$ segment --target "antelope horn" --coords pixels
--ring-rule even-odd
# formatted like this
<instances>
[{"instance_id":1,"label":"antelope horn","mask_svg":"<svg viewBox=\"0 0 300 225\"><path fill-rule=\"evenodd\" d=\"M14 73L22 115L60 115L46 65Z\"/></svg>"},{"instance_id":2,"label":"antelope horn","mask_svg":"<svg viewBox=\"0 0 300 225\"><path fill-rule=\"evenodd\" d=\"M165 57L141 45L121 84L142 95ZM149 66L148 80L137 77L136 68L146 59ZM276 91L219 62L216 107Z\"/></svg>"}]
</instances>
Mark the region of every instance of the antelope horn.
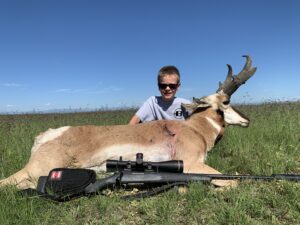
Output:
<instances>
[{"instance_id":1,"label":"antelope horn","mask_svg":"<svg viewBox=\"0 0 300 225\"><path fill-rule=\"evenodd\" d=\"M257 68L256 67L252 67L252 60L250 56L246 55L242 56L245 57L246 57L246 62L244 67L241 72L237 75L233 75L232 68L231 66L227 64L228 68L228 73L226 78L224 82L223 83L219 82L219 87L217 91L218 92L224 91L222 92L225 93L230 97L242 84L243 84L255 73Z\"/></svg>"}]
</instances>

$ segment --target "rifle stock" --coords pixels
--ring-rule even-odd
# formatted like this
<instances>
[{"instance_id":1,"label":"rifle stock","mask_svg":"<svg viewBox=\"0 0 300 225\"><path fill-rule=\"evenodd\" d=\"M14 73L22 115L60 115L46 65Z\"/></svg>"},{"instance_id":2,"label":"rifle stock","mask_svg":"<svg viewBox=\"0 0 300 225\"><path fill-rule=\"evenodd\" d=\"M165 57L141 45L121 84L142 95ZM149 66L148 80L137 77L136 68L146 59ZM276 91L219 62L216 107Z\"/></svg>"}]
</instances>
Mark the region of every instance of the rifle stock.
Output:
<instances>
[{"instance_id":1,"label":"rifle stock","mask_svg":"<svg viewBox=\"0 0 300 225\"><path fill-rule=\"evenodd\" d=\"M118 186L118 181L119 181L121 177L121 173L118 172L114 174L113 175L103 179L99 180L94 183L89 184L85 189L84 192L85 194L89 194L96 193L105 189L112 189Z\"/></svg>"}]
</instances>

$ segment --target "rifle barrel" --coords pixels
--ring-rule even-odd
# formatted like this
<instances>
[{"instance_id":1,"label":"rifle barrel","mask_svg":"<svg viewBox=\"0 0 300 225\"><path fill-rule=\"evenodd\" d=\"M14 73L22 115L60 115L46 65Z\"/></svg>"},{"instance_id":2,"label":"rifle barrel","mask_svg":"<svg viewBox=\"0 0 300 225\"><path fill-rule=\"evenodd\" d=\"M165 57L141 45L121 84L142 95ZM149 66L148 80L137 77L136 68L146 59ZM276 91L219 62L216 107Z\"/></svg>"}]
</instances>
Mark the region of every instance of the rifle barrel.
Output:
<instances>
[{"instance_id":1,"label":"rifle barrel","mask_svg":"<svg viewBox=\"0 0 300 225\"><path fill-rule=\"evenodd\" d=\"M160 183L183 182L190 182L195 181L208 182L214 179L221 180L263 180L268 181L277 180L300 181L300 175L296 174L297 175L289 174L274 174L270 176L264 176L242 175L237 175L215 174L207 174L185 173L134 173L130 172L128 173L124 172L120 183L143 183L148 184L155 183Z\"/></svg>"},{"instance_id":2,"label":"rifle barrel","mask_svg":"<svg viewBox=\"0 0 300 225\"><path fill-rule=\"evenodd\" d=\"M231 180L263 180L267 181L278 180L299 181L300 181L300 175L298 174L272 174L271 176L267 176L259 175L261 176L249 175L236 175L218 174L199 174L197 175L207 176L211 178L212 179Z\"/></svg>"}]
</instances>

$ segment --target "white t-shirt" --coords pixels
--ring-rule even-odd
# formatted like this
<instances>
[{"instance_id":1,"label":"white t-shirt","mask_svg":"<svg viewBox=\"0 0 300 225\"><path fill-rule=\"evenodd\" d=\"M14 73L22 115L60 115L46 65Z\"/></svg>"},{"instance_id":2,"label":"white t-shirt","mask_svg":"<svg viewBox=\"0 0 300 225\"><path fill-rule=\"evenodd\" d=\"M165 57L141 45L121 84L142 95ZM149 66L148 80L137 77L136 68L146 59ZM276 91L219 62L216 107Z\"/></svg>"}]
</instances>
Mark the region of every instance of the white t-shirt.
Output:
<instances>
[{"instance_id":1,"label":"white t-shirt","mask_svg":"<svg viewBox=\"0 0 300 225\"><path fill-rule=\"evenodd\" d=\"M173 101L169 102L163 101L162 97L160 96L151 96L151 97L147 99L141 107L136 113L136 114L141 120L141 122L145 122L155 120L183 120L188 116L188 112L181 106L181 103L185 103L188 104L192 102L190 100L175 97Z\"/></svg>"}]
</instances>

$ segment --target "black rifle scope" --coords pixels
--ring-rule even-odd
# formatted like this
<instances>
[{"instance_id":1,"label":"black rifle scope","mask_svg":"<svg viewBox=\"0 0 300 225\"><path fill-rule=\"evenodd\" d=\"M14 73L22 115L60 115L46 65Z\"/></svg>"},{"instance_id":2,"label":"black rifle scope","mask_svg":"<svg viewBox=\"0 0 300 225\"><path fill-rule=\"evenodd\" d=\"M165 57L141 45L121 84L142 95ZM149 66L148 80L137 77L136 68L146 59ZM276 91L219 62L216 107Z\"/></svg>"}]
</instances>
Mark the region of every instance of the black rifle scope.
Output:
<instances>
[{"instance_id":1,"label":"black rifle scope","mask_svg":"<svg viewBox=\"0 0 300 225\"><path fill-rule=\"evenodd\" d=\"M122 171L136 171L143 172L141 171L150 172L167 172L182 173L183 171L183 161L181 160L174 160L158 162L143 161L143 154L141 153L137 153L136 156L136 161L123 161L121 156L119 160L107 160L106 162L106 166L107 172Z\"/></svg>"}]
</instances>

